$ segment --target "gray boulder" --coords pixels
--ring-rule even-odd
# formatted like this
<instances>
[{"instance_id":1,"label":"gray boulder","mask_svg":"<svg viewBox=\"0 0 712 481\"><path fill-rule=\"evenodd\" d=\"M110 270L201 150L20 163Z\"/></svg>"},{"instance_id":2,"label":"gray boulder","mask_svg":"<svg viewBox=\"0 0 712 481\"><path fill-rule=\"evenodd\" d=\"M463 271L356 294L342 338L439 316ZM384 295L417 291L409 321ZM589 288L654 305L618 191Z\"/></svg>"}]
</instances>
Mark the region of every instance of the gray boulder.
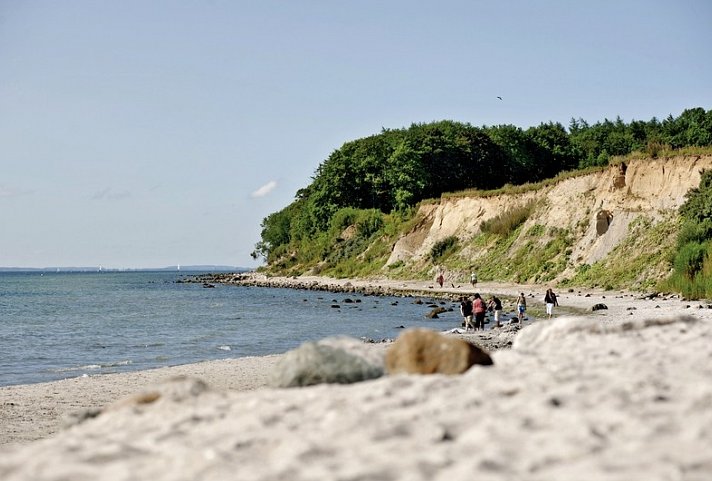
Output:
<instances>
[{"instance_id":1,"label":"gray boulder","mask_svg":"<svg viewBox=\"0 0 712 481\"><path fill-rule=\"evenodd\" d=\"M348 384L381 377L384 373L384 367L383 350L374 348L357 339L342 336L323 339L317 342L306 342L299 347L286 353L276 365L270 377L270 384L275 387L291 387L306 386L324 383L331 383Z\"/></svg>"}]
</instances>

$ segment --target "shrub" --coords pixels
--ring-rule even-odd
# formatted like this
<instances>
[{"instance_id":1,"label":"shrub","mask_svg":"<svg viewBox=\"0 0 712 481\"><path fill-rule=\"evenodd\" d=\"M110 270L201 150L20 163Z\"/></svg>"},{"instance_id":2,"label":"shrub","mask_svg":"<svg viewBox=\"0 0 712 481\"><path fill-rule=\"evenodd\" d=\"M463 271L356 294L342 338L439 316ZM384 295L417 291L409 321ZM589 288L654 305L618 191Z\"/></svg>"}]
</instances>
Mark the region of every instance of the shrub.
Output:
<instances>
[{"instance_id":1,"label":"shrub","mask_svg":"<svg viewBox=\"0 0 712 481\"><path fill-rule=\"evenodd\" d=\"M342 208L336 212L333 216L330 221L330 226L333 232L338 233L351 225L355 223L359 213L358 209L352 208Z\"/></svg>"},{"instance_id":2,"label":"shrub","mask_svg":"<svg viewBox=\"0 0 712 481\"><path fill-rule=\"evenodd\" d=\"M691 189L686 196L686 201L679 210L683 220L677 239L678 247L673 260L674 272L663 286L671 288L690 298L712 296L712 171L702 171L699 187Z\"/></svg>"},{"instance_id":3,"label":"shrub","mask_svg":"<svg viewBox=\"0 0 712 481\"><path fill-rule=\"evenodd\" d=\"M458 244L458 239L454 236L449 236L435 243L431 249L429 256L433 262L437 262L451 253L455 250Z\"/></svg>"},{"instance_id":4,"label":"shrub","mask_svg":"<svg viewBox=\"0 0 712 481\"><path fill-rule=\"evenodd\" d=\"M480 229L485 233L489 233L501 236L507 236L526 221L534 210L535 203L531 201L526 204L510 209L482 223Z\"/></svg>"},{"instance_id":5,"label":"shrub","mask_svg":"<svg viewBox=\"0 0 712 481\"><path fill-rule=\"evenodd\" d=\"M380 211L373 209L360 211L355 223L359 236L366 238L370 237L381 229L384 224L383 215Z\"/></svg>"},{"instance_id":6,"label":"shrub","mask_svg":"<svg viewBox=\"0 0 712 481\"><path fill-rule=\"evenodd\" d=\"M696 274L702 270L706 249L706 245L696 242L689 242L681 247L678 251L675 257L674 266L676 271L685 275L688 279L692 279Z\"/></svg>"},{"instance_id":7,"label":"shrub","mask_svg":"<svg viewBox=\"0 0 712 481\"><path fill-rule=\"evenodd\" d=\"M679 247L692 242L701 243L709 239L712 239L712 219L706 219L701 222L696 222L691 220L687 220L682 223L677 239Z\"/></svg>"},{"instance_id":8,"label":"shrub","mask_svg":"<svg viewBox=\"0 0 712 481\"><path fill-rule=\"evenodd\" d=\"M645 151L651 158L656 159L660 154L669 149L669 146L658 140L649 140L645 148Z\"/></svg>"}]
</instances>

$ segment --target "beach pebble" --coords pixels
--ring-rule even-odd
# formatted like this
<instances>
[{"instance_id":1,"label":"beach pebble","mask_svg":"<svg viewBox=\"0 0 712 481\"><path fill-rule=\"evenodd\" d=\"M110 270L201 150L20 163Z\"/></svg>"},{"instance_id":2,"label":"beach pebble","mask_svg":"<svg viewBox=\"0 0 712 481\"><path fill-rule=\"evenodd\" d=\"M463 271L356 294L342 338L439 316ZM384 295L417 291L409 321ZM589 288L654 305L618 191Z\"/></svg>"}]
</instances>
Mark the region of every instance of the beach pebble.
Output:
<instances>
[{"instance_id":1,"label":"beach pebble","mask_svg":"<svg viewBox=\"0 0 712 481\"><path fill-rule=\"evenodd\" d=\"M387 351L385 361L386 369L389 374L405 373L410 374L459 374L468 370L474 364L489 365L493 364L491 357L483 350L459 338L448 337L427 329L409 329L402 333Z\"/></svg>"},{"instance_id":2,"label":"beach pebble","mask_svg":"<svg viewBox=\"0 0 712 481\"><path fill-rule=\"evenodd\" d=\"M347 384L380 377L384 372L382 352L369 349L362 341L344 336L324 338L317 342L306 342L299 347L286 353L280 361L276 364L271 376L270 384L275 387L292 387L314 385L324 383L332 383Z\"/></svg>"}]
</instances>

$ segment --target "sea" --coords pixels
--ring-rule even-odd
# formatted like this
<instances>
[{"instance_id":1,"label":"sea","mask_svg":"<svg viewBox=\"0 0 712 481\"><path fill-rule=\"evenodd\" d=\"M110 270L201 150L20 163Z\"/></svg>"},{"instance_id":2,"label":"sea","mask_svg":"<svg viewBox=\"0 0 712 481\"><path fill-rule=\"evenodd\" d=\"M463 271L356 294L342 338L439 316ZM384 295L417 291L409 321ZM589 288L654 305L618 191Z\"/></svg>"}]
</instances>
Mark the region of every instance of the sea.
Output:
<instances>
[{"instance_id":1,"label":"sea","mask_svg":"<svg viewBox=\"0 0 712 481\"><path fill-rule=\"evenodd\" d=\"M283 353L305 342L340 335L377 341L396 338L404 328L423 327L438 330L448 330L460 326L459 306L451 302L426 298L372 296L281 288L270 288L215 284L215 288L205 288L202 283L183 282L192 276L177 271L71 272L0 272L0 386L37 383L76 377L142 370L212 360ZM425 318L434 305L453 310L439 314L438 320Z\"/></svg>"}]
</instances>

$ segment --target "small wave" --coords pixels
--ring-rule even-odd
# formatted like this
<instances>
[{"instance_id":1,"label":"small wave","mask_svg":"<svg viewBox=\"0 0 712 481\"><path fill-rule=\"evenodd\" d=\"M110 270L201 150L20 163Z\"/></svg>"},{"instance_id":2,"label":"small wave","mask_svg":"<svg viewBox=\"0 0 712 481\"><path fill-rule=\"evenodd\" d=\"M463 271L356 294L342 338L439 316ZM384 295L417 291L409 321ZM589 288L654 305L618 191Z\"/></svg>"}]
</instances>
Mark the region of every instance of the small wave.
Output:
<instances>
[{"instance_id":1,"label":"small wave","mask_svg":"<svg viewBox=\"0 0 712 481\"><path fill-rule=\"evenodd\" d=\"M122 366L126 366L132 364L132 360L124 360L110 363L98 364L92 364L80 366L70 367L66 367L53 369L50 371L57 373L79 371L91 371Z\"/></svg>"},{"instance_id":2,"label":"small wave","mask_svg":"<svg viewBox=\"0 0 712 481\"><path fill-rule=\"evenodd\" d=\"M77 371L92 370L97 370L102 368L102 366L97 364L92 364L88 365L76 367L72 367L58 368L52 370L52 372L58 372L56 373L67 372Z\"/></svg>"},{"instance_id":3,"label":"small wave","mask_svg":"<svg viewBox=\"0 0 712 481\"><path fill-rule=\"evenodd\" d=\"M221 345L223 346L218 346L217 349L225 351L231 351L231 347L227 345Z\"/></svg>"},{"instance_id":4,"label":"small wave","mask_svg":"<svg viewBox=\"0 0 712 481\"><path fill-rule=\"evenodd\" d=\"M109 368L114 367L131 365L133 361L129 360L122 360L124 361L119 361L111 363L101 365L102 368Z\"/></svg>"}]
</instances>

